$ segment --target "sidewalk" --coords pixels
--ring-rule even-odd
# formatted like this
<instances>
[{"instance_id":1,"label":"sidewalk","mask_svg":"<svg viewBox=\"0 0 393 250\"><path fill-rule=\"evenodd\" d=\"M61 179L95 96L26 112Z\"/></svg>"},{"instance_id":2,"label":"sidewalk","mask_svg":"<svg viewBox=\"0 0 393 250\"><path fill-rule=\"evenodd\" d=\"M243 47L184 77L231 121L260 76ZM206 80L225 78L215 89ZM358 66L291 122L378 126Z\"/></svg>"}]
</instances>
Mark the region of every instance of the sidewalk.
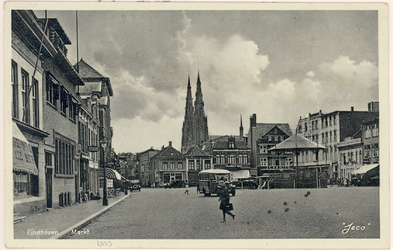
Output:
<instances>
[{"instance_id":1,"label":"sidewalk","mask_svg":"<svg viewBox=\"0 0 393 250\"><path fill-rule=\"evenodd\" d=\"M84 225L108 210L113 206L130 196L131 192L126 195L122 192L117 196L112 198L108 198L108 206L102 206L102 199L98 200L92 200L85 203L75 204L69 207L54 209L38 214L29 215L26 219L21 222L14 224L14 239L36 239L63 238L70 234L72 229L78 229Z\"/></svg>"}]
</instances>

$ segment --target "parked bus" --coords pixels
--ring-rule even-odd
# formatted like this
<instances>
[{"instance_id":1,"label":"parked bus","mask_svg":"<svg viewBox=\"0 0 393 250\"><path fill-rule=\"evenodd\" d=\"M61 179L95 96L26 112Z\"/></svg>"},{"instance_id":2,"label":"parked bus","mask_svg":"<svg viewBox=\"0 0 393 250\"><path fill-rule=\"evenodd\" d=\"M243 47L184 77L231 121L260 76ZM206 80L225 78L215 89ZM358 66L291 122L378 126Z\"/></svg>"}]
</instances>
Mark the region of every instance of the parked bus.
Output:
<instances>
[{"instance_id":1,"label":"parked bus","mask_svg":"<svg viewBox=\"0 0 393 250\"><path fill-rule=\"evenodd\" d=\"M199 193L203 193L205 196L209 196L213 194L215 194L219 195L220 193L220 189L219 185L223 185L226 182L231 182L231 175L230 171L221 169L210 169L208 170L204 170L199 172L198 175L198 185L197 187L199 191ZM229 193L233 196L235 196L235 186L231 184L230 183L229 189Z\"/></svg>"}]
</instances>

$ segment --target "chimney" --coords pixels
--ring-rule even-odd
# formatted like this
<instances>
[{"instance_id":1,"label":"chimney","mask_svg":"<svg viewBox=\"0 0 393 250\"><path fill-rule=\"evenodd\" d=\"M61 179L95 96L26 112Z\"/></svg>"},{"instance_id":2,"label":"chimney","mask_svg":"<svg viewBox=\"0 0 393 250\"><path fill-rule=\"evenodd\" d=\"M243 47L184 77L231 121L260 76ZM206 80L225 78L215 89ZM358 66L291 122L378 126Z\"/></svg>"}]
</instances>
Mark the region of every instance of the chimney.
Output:
<instances>
[{"instance_id":1,"label":"chimney","mask_svg":"<svg viewBox=\"0 0 393 250\"><path fill-rule=\"evenodd\" d=\"M256 127L256 122L257 124L256 119L256 114L253 114L250 118L250 126L252 127Z\"/></svg>"},{"instance_id":2,"label":"chimney","mask_svg":"<svg viewBox=\"0 0 393 250\"><path fill-rule=\"evenodd\" d=\"M354 107L352 105L351 109L352 113L354 111Z\"/></svg>"},{"instance_id":3,"label":"chimney","mask_svg":"<svg viewBox=\"0 0 393 250\"><path fill-rule=\"evenodd\" d=\"M320 110L319 113L319 115L322 115L322 110Z\"/></svg>"},{"instance_id":4,"label":"chimney","mask_svg":"<svg viewBox=\"0 0 393 250\"><path fill-rule=\"evenodd\" d=\"M172 147L172 141L169 141L169 146Z\"/></svg>"}]
</instances>

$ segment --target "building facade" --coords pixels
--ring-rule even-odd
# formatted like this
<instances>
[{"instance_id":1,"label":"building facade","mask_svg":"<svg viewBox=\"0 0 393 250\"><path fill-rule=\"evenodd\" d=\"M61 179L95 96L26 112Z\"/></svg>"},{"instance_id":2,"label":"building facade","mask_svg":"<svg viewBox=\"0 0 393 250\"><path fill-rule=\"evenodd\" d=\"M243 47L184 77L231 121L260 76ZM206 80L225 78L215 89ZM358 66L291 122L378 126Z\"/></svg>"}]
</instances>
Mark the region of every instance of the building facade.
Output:
<instances>
[{"instance_id":1,"label":"building facade","mask_svg":"<svg viewBox=\"0 0 393 250\"><path fill-rule=\"evenodd\" d=\"M197 88L195 96L195 101L193 106L192 100L191 87L190 83L190 79L188 76L187 95L186 99L185 116L182 131L182 141L181 152L186 153L192 146L199 145L209 140L208 128L207 121L207 116L205 115L204 106L203 95L202 93L200 77L198 71L197 84Z\"/></svg>"},{"instance_id":2,"label":"building facade","mask_svg":"<svg viewBox=\"0 0 393 250\"><path fill-rule=\"evenodd\" d=\"M154 156L150 159L151 169L154 173L158 173L158 180L156 174L154 175L154 179L149 181L157 186L161 186L168 183L178 186L181 186L187 178L187 171L185 161L185 156L179 152L179 151L172 147L172 143L170 140L169 146L165 147L161 150Z\"/></svg>"},{"instance_id":3,"label":"building facade","mask_svg":"<svg viewBox=\"0 0 393 250\"><path fill-rule=\"evenodd\" d=\"M203 170L210 169L214 168L212 164L213 160L212 155L205 152L198 146L193 146L195 147L190 148L188 152L185 154L186 170L187 174L186 179L187 180L189 185L192 186L196 186L198 183L198 173Z\"/></svg>"},{"instance_id":4,"label":"building facade","mask_svg":"<svg viewBox=\"0 0 393 250\"><path fill-rule=\"evenodd\" d=\"M323 113L320 111L317 113L311 114L307 117L300 119L297 126L297 132L308 139L326 147L324 152L320 152L314 156L313 152L303 152L299 157L299 165L307 165L311 166L316 164L327 167L327 171L332 183L335 183L342 178L339 168L340 156L337 143L343 142L345 138L353 136L361 127L362 122L371 118L379 116L377 110L361 111L355 111L352 106L350 111L336 111L328 113ZM372 107L377 107L375 103Z\"/></svg>"},{"instance_id":5,"label":"building facade","mask_svg":"<svg viewBox=\"0 0 393 250\"><path fill-rule=\"evenodd\" d=\"M270 153L268 150L291 136L293 134L288 123L257 123L257 118L255 113L250 118L250 127L248 135L248 147L250 148L251 162L251 167L253 170L255 175L261 175L266 172L288 170L293 168L293 154L289 152L279 153Z\"/></svg>"},{"instance_id":6,"label":"building facade","mask_svg":"<svg viewBox=\"0 0 393 250\"><path fill-rule=\"evenodd\" d=\"M159 180L159 172L151 168L151 158L157 154L160 151L152 148L154 147L151 147L151 148L140 153L137 153L136 161L137 167L137 172L139 172L139 179L142 186L145 187L155 184L155 180Z\"/></svg>"},{"instance_id":7,"label":"building facade","mask_svg":"<svg viewBox=\"0 0 393 250\"><path fill-rule=\"evenodd\" d=\"M363 147L361 135L360 133L356 133L360 135L358 136L350 137L345 139L337 144L338 149L340 157L339 160L339 172L338 176L340 176L340 182L342 183L347 182L352 179L352 175L355 170L360 168L363 164Z\"/></svg>"},{"instance_id":8,"label":"building facade","mask_svg":"<svg viewBox=\"0 0 393 250\"><path fill-rule=\"evenodd\" d=\"M99 116L96 101L91 95L84 94L80 96L82 103L78 113L79 117L78 130L78 149L80 149L80 164L79 188L81 192L88 193L90 198L91 195L98 195L99 191L98 174L99 176L99 150L100 146L99 139Z\"/></svg>"},{"instance_id":9,"label":"building facade","mask_svg":"<svg viewBox=\"0 0 393 250\"><path fill-rule=\"evenodd\" d=\"M107 163L113 162L112 146L113 130L111 126L111 98L113 94L112 86L109 78L102 75L86 62L82 58L74 67L76 71L78 71L85 84L84 86L80 86L78 90L81 97L86 101L88 110L94 119L98 119L98 124L96 125L91 121L91 128L87 127L85 130L88 137L92 135L93 139L87 139L92 146L99 146L99 155L95 154L93 155L99 157L98 161L100 162L98 168L103 169L104 165L110 167ZM84 169L88 169L89 175L95 178L97 168L95 160L86 159ZM99 188L102 197L103 182L104 180L103 171L98 170ZM92 130L97 132L97 138L94 133L90 135ZM102 141L106 143L105 148L101 145ZM82 123L82 129L84 129L84 124Z\"/></svg>"},{"instance_id":10,"label":"building facade","mask_svg":"<svg viewBox=\"0 0 393 250\"><path fill-rule=\"evenodd\" d=\"M77 87L84 85L83 81L66 57L67 53L66 45L72 44L56 18L40 20L42 28L48 20L48 26L47 35L57 51L56 56L45 58L43 64L43 68L45 72L44 78L45 82L44 87L45 99L43 120L44 118L44 130L52 135L45 139L46 178L48 197L50 192L54 202L47 207L56 207L67 206L79 202L79 184L80 170L79 166L80 160L80 151L78 145L78 128L79 120L78 109L81 104L80 100L77 94Z\"/></svg>"},{"instance_id":11,"label":"building facade","mask_svg":"<svg viewBox=\"0 0 393 250\"><path fill-rule=\"evenodd\" d=\"M51 58L57 53L56 49L47 37L42 42L47 46L43 46L41 51L42 57L38 58L40 43L40 38L44 37L44 32L40 27L39 20L32 11L24 10L14 10L12 13L11 54L11 108L13 144L13 167L14 213L28 214L45 211L48 202L49 208L52 203L52 196L46 185L47 172L46 163L50 161L50 170L52 170L53 157L46 161L45 139L51 135L44 128L45 78L45 70L43 67L43 57Z\"/></svg>"},{"instance_id":12,"label":"building facade","mask_svg":"<svg viewBox=\"0 0 393 250\"><path fill-rule=\"evenodd\" d=\"M379 164L379 117L375 117L375 118L368 120L364 121L362 124L362 130L363 152L364 152L363 156L363 160L364 164Z\"/></svg>"}]
</instances>

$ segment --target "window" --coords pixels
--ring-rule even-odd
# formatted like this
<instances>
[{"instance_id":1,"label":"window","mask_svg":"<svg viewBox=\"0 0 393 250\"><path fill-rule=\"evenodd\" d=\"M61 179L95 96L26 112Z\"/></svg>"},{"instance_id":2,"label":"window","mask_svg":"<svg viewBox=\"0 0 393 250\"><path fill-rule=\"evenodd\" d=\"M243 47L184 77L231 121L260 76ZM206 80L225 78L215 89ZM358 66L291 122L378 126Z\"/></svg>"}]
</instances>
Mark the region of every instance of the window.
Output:
<instances>
[{"instance_id":1,"label":"window","mask_svg":"<svg viewBox=\"0 0 393 250\"><path fill-rule=\"evenodd\" d=\"M171 162L170 165L170 169L174 169L175 167L174 168L175 163L173 162Z\"/></svg>"},{"instance_id":2,"label":"window","mask_svg":"<svg viewBox=\"0 0 393 250\"><path fill-rule=\"evenodd\" d=\"M188 164L190 170L195 170L195 164L194 160L190 160L189 159Z\"/></svg>"},{"instance_id":3,"label":"window","mask_svg":"<svg viewBox=\"0 0 393 250\"><path fill-rule=\"evenodd\" d=\"M225 156L223 154L220 156L221 164L225 164Z\"/></svg>"},{"instance_id":4,"label":"window","mask_svg":"<svg viewBox=\"0 0 393 250\"><path fill-rule=\"evenodd\" d=\"M73 164L74 154L74 142L60 135L54 135L56 136L55 141L55 150L56 148L55 157L55 174L59 175L60 176L73 176L74 172Z\"/></svg>"},{"instance_id":5,"label":"window","mask_svg":"<svg viewBox=\"0 0 393 250\"><path fill-rule=\"evenodd\" d=\"M322 145L324 142L324 137L325 139L324 133L322 133Z\"/></svg>"},{"instance_id":6,"label":"window","mask_svg":"<svg viewBox=\"0 0 393 250\"><path fill-rule=\"evenodd\" d=\"M73 96L69 95L69 118L73 121L75 122L76 120L76 103L73 102L72 97Z\"/></svg>"},{"instance_id":7,"label":"window","mask_svg":"<svg viewBox=\"0 0 393 250\"><path fill-rule=\"evenodd\" d=\"M229 160L228 158L229 162L227 163L232 164L236 164L236 155L232 154L230 154L229 156Z\"/></svg>"},{"instance_id":8,"label":"window","mask_svg":"<svg viewBox=\"0 0 393 250\"><path fill-rule=\"evenodd\" d=\"M29 81L29 76L27 72L22 69L22 106L23 118L23 122L30 123L30 115L28 103L29 99L28 97Z\"/></svg>"},{"instance_id":9,"label":"window","mask_svg":"<svg viewBox=\"0 0 393 250\"><path fill-rule=\"evenodd\" d=\"M18 101L18 69L17 65L13 60L12 62L11 75L12 93L12 117L16 118L20 118L18 116L18 106L19 108Z\"/></svg>"},{"instance_id":10,"label":"window","mask_svg":"<svg viewBox=\"0 0 393 250\"><path fill-rule=\"evenodd\" d=\"M45 152L45 165L48 166L53 166L52 163L52 154L48 152Z\"/></svg>"},{"instance_id":11,"label":"window","mask_svg":"<svg viewBox=\"0 0 393 250\"><path fill-rule=\"evenodd\" d=\"M333 115L333 122L335 126L336 124L336 115Z\"/></svg>"},{"instance_id":12,"label":"window","mask_svg":"<svg viewBox=\"0 0 393 250\"><path fill-rule=\"evenodd\" d=\"M268 164L267 158L260 158L260 165L263 166L267 166L268 165L267 162Z\"/></svg>"},{"instance_id":13,"label":"window","mask_svg":"<svg viewBox=\"0 0 393 250\"><path fill-rule=\"evenodd\" d=\"M243 163L246 164L248 163L248 156L249 155L245 154L243 156Z\"/></svg>"},{"instance_id":14,"label":"window","mask_svg":"<svg viewBox=\"0 0 393 250\"><path fill-rule=\"evenodd\" d=\"M334 141L337 142L337 132L338 131L334 130Z\"/></svg>"},{"instance_id":15,"label":"window","mask_svg":"<svg viewBox=\"0 0 393 250\"><path fill-rule=\"evenodd\" d=\"M379 136L379 134L378 125L376 124L372 126L372 136L375 137Z\"/></svg>"},{"instance_id":16,"label":"window","mask_svg":"<svg viewBox=\"0 0 393 250\"><path fill-rule=\"evenodd\" d=\"M260 153L267 153L267 146L265 145L261 145L260 148Z\"/></svg>"},{"instance_id":17,"label":"window","mask_svg":"<svg viewBox=\"0 0 393 250\"><path fill-rule=\"evenodd\" d=\"M183 167L183 162L179 161L177 165L178 167L178 169L182 169Z\"/></svg>"},{"instance_id":18,"label":"window","mask_svg":"<svg viewBox=\"0 0 393 250\"><path fill-rule=\"evenodd\" d=\"M66 111L68 104L68 94L67 90L63 87L61 87L60 98L60 111L65 115L66 115Z\"/></svg>"},{"instance_id":19,"label":"window","mask_svg":"<svg viewBox=\"0 0 393 250\"><path fill-rule=\"evenodd\" d=\"M168 169L168 163L167 162L163 162L162 166L164 170L165 169Z\"/></svg>"},{"instance_id":20,"label":"window","mask_svg":"<svg viewBox=\"0 0 393 250\"><path fill-rule=\"evenodd\" d=\"M307 121L305 124L305 133L307 130Z\"/></svg>"},{"instance_id":21,"label":"window","mask_svg":"<svg viewBox=\"0 0 393 250\"><path fill-rule=\"evenodd\" d=\"M59 82L52 77L49 73L47 73L46 82L46 98L47 102L54 106L53 107L57 108L57 101L59 96L58 92L59 88Z\"/></svg>"},{"instance_id":22,"label":"window","mask_svg":"<svg viewBox=\"0 0 393 250\"><path fill-rule=\"evenodd\" d=\"M210 169L211 168L211 164L210 160L205 160L205 169Z\"/></svg>"},{"instance_id":23,"label":"window","mask_svg":"<svg viewBox=\"0 0 393 250\"><path fill-rule=\"evenodd\" d=\"M234 148L234 143L235 142L231 141L229 143L229 148Z\"/></svg>"},{"instance_id":24,"label":"window","mask_svg":"<svg viewBox=\"0 0 393 250\"><path fill-rule=\"evenodd\" d=\"M330 141L331 143L333 139L332 132L333 131L330 131Z\"/></svg>"},{"instance_id":25,"label":"window","mask_svg":"<svg viewBox=\"0 0 393 250\"><path fill-rule=\"evenodd\" d=\"M294 164L293 163L292 158L285 158L285 164L286 166L290 166Z\"/></svg>"},{"instance_id":26,"label":"window","mask_svg":"<svg viewBox=\"0 0 393 250\"><path fill-rule=\"evenodd\" d=\"M32 96L32 108L33 126L35 127L39 127L39 100L38 81L35 79L33 79L32 82L32 92L31 90Z\"/></svg>"},{"instance_id":27,"label":"window","mask_svg":"<svg viewBox=\"0 0 393 250\"><path fill-rule=\"evenodd\" d=\"M196 160L196 169L199 170L201 169L200 160Z\"/></svg>"},{"instance_id":28,"label":"window","mask_svg":"<svg viewBox=\"0 0 393 250\"><path fill-rule=\"evenodd\" d=\"M214 159L214 164L220 164L220 155L217 154Z\"/></svg>"}]
</instances>

